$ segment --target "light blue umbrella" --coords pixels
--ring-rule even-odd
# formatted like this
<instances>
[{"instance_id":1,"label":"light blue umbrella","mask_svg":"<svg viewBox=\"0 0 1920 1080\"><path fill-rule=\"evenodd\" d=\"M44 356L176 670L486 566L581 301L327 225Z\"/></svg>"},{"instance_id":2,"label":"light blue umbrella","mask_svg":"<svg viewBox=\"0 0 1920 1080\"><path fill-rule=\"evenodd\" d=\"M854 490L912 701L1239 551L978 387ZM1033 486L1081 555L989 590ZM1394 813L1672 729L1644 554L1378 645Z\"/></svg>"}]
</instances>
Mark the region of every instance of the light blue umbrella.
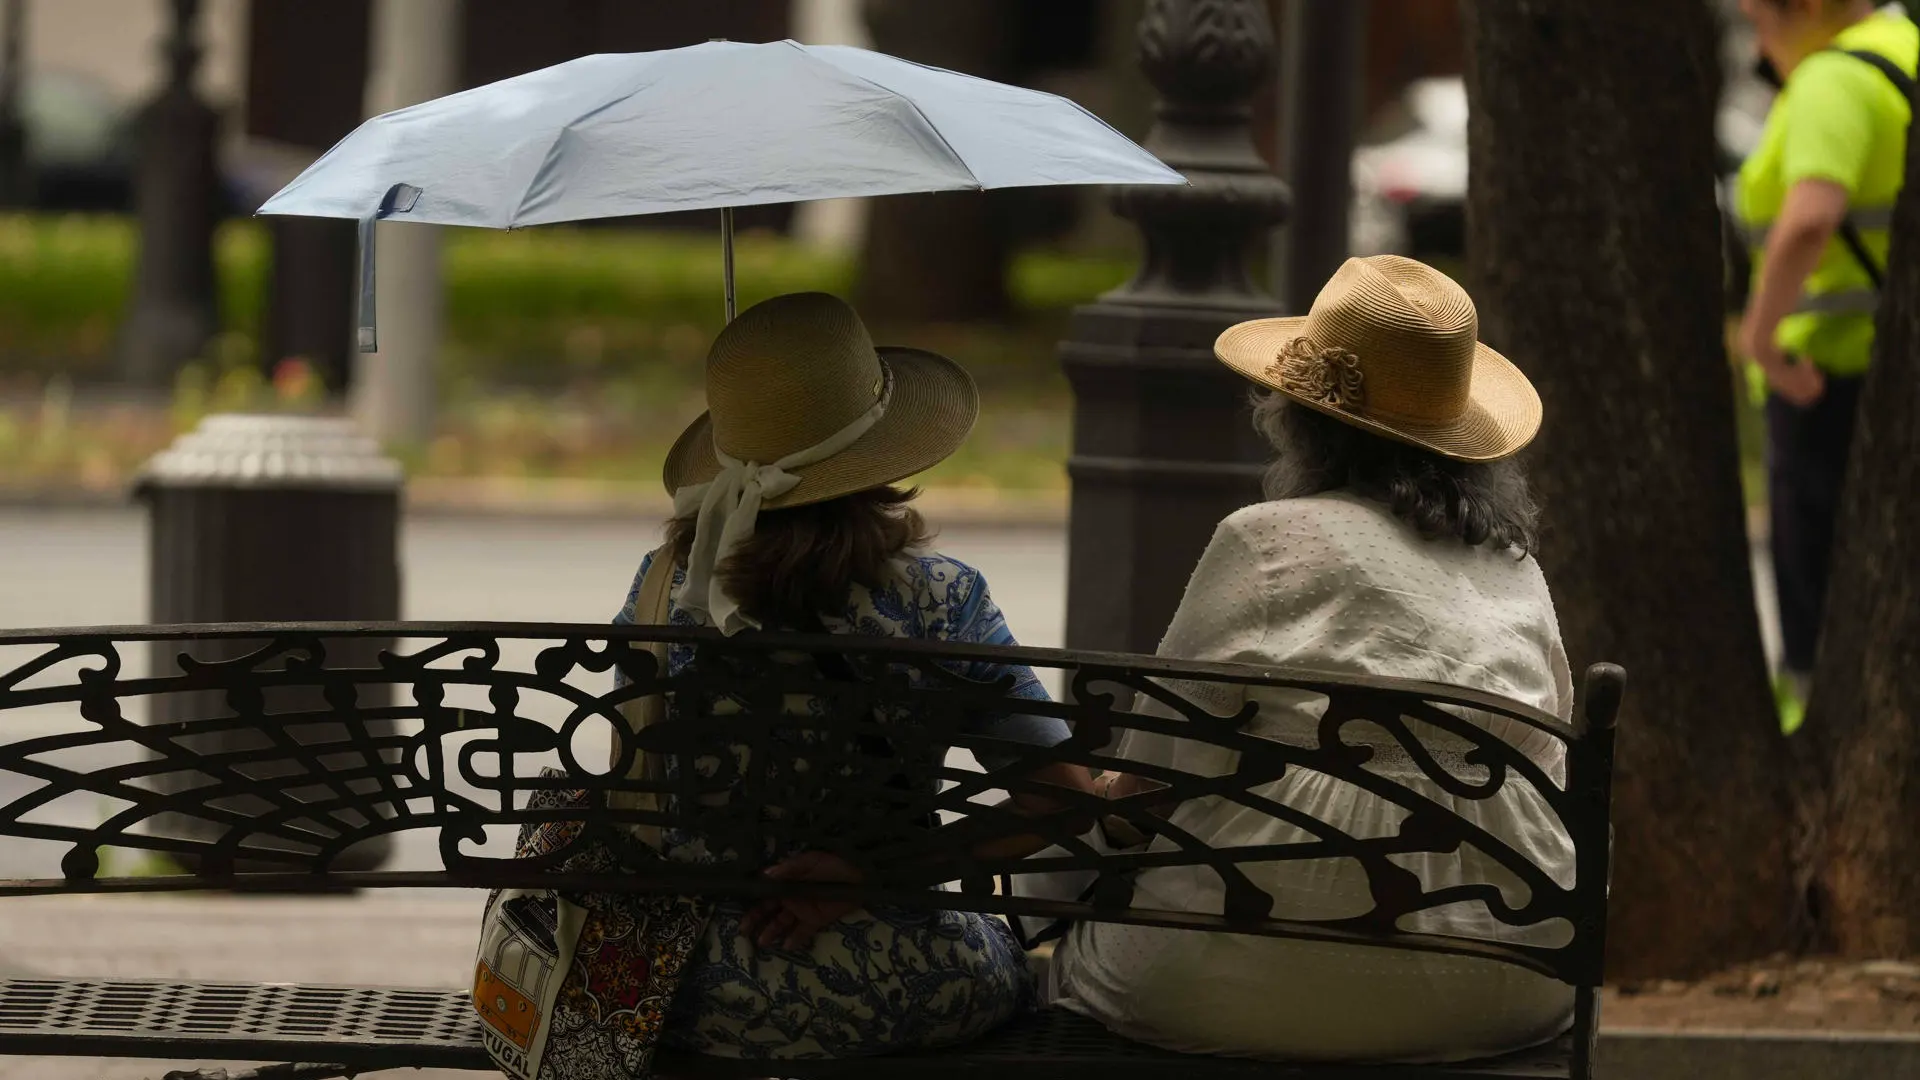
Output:
<instances>
[{"instance_id":1,"label":"light blue umbrella","mask_svg":"<svg viewBox=\"0 0 1920 1080\"><path fill-rule=\"evenodd\" d=\"M503 228L674 211L722 210L726 316L734 316L731 208L783 202L937 191L1073 184L1181 184L1183 177L1071 100L847 47L714 42L674 50L589 56L368 119L262 206L258 213L358 219L362 244L360 348L373 349L372 225L378 219Z\"/></svg>"}]
</instances>

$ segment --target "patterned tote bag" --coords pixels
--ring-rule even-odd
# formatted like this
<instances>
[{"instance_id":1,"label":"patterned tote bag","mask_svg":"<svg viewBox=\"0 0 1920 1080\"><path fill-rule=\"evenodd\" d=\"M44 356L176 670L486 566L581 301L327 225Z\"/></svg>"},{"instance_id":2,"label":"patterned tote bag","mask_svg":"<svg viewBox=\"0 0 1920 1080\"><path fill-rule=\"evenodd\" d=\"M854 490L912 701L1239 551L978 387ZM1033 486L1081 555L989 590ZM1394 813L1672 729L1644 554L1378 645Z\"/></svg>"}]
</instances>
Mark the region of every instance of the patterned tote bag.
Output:
<instances>
[{"instance_id":1,"label":"patterned tote bag","mask_svg":"<svg viewBox=\"0 0 1920 1080\"><path fill-rule=\"evenodd\" d=\"M503 1073L518 1080L621 1080L649 1076L663 1021L689 957L704 932L711 906L700 898L668 895L505 889L488 896L471 997L482 1022L485 1047ZM583 827L578 821L550 821L524 825L516 845L516 857L535 857L577 847L559 866L559 872L609 874L636 872L603 843L576 844ZM635 614L654 624L665 623L673 560L656 551ZM664 697L654 694L622 706L623 719L632 731L644 730L664 714ZM534 809L587 808L591 797L583 790L537 791L528 804ZM658 859L658 829L632 825L639 860ZM612 798L614 806L653 809L658 803L651 793L623 793ZM658 777L660 763L650 755L635 753L628 775ZM652 648L661 671L665 672L665 647ZM542 776L563 775L548 768Z\"/></svg>"}]
</instances>

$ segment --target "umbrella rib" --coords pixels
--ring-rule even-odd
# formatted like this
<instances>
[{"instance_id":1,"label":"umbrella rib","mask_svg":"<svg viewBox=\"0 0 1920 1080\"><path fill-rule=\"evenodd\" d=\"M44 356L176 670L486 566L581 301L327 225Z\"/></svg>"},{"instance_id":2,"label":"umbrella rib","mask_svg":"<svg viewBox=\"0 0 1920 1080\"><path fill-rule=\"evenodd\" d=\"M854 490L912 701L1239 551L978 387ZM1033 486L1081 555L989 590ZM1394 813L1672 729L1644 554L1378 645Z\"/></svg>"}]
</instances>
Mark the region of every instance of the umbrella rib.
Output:
<instances>
[{"instance_id":1,"label":"umbrella rib","mask_svg":"<svg viewBox=\"0 0 1920 1080\"><path fill-rule=\"evenodd\" d=\"M972 179L975 189L987 190L984 184L938 128L911 97L817 57L798 43L788 40L786 44L803 54L809 61L822 64L841 74L874 88L905 103L917 115L928 130L932 132L955 163Z\"/></svg>"},{"instance_id":2,"label":"umbrella rib","mask_svg":"<svg viewBox=\"0 0 1920 1080\"><path fill-rule=\"evenodd\" d=\"M601 103L560 125L526 189L517 201L508 218L507 227L510 231L519 220L527 200L536 188L540 177L553 159L559 141L577 125L632 98L658 81L657 77L643 80L622 94Z\"/></svg>"},{"instance_id":3,"label":"umbrella rib","mask_svg":"<svg viewBox=\"0 0 1920 1080\"><path fill-rule=\"evenodd\" d=\"M1089 119L1098 124L1125 142L1133 145L1133 140L1084 105L1065 95L1029 88L1021 88L1029 93L1053 99L1076 110ZM994 86L1006 85L969 73L957 71L899 57L891 57L898 62L940 74L951 75ZM1149 154L1158 163L1168 172L1177 178L1178 183L1190 186L1190 182L1176 170ZM834 68L871 85L878 85L867 79L837 67ZM796 43L789 40L784 43L801 49ZM939 131L928 121L928 125L939 136ZM896 93L911 105L912 100ZM980 184L981 190L987 190L986 185ZM962 167L967 168L965 161L961 160ZM948 151L952 152L951 144L947 144ZM921 113L922 119L926 120L924 113ZM969 167L969 175L974 175ZM940 136L944 144L944 136ZM883 91L888 88L880 87ZM975 176L976 184L979 179Z\"/></svg>"}]
</instances>

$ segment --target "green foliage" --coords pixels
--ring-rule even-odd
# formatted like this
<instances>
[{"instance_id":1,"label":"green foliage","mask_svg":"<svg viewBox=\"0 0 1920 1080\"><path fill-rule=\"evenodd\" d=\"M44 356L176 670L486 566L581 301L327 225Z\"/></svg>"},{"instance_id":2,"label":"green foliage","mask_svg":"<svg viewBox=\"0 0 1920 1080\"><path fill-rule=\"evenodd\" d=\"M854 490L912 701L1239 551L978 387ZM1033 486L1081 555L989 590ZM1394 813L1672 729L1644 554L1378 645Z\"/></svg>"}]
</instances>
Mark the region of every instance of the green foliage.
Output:
<instances>
[{"instance_id":1,"label":"green foliage","mask_svg":"<svg viewBox=\"0 0 1920 1080\"><path fill-rule=\"evenodd\" d=\"M183 432L195 426L206 414L248 412L313 411L326 405L324 386L308 362L293 358L278 362L270 374L262 372L251 341L241 333L227 332L214 339L207 358L184 365L176 377L170 409L173 429Z\"/></svg>"},{"instance_id":2,"label":"green foliage","mask_svg":"<svg viewBox=\"0 0 1920 1080\"><path fill-rule=\"evenodd\" d=\"M56 217L0 215L0 372L44 376L60 373L82 378L108 373L118 324L132 288L137 242L132 223L120 218L75 216ZM266 253L263 234L250 222L224 224L216 236L216 266L220 288L218 301L224 326L253 338L264 296Z\"/></svg>"},{"instance_id":3,"label":"green foliage","mask_svg":"<svg viewBox=\"0 0 1920 1080\"><path fill-rule=\"evenodd\" d=\"M132 233L119 223L77 218L47 219L0 216L0 353L11 359L11 368L49 375L68 360L90 360L109 353L116 323L130 286L134 251Z\"/></svg>"},{"instance_id":4,"label":"green foliage","mask_svg":"<svg viewBox=\"0 0 1920 1080\"><path fill-rule=\"evenodd\" d=\"M564 227L517 231L445 230L446 342L441 362L442 432L432 445L398 451L416 475L652 480L673 438L699 409L705 346L722 324L722 267L716 238L710 234ZM307 410L321 405L319 382L297 361L264 366L257 352L270 258L264 230L252 220L223 223L215 239L221 331L203 357L179 373L170 411L156 416L131 407L75 407L73 384L110 378L116 330L131 289L138 243L132 221L121 218L0 215L0 482L71 483L103 489L122 483L146 456L211 411ZM879 341L930 348L958 359L980 383L984 400L982 423L967 446L926 478L936 485L1053 489L1063 487L1071 401L1054 355L1070 309L1124 283L1133 258L1030 251L1015 257L1008 276L1019 313L1010 323L980 326L900 326L880 312L865 312ZM749 233L735 244L740 305L790 291L851 292L857 267L850 255L816 251L779 237ZM1759 415L1742 408L1742 456L1749 501L1762 497Z\"/></svg>"},{"instance_id":5,"label":"green foliage","mask_svg":"<svg viewBox=\"0 0 1920 1080\"><path fill-rule=\"evenodd\" d=\"M163 853L123 848L104 847L95 849L100 861L99 876L103 878L135 878L184 876L188 873L185 867Z\"/></svg>"},{"instance_id":6,"label":"green foliage","mask_svg":"<svg viewBox=\"0 0 1920 1080\"><path fill-rule=\"evenodd\" d=\"M510 232L446 229L446 354L441 365L452 394L508 385L550 389L616 378L651 392L671 394L697 377L705 346L722 323L722 269L717 240L707 234L564 227ZM40 380L59 372L84 381L110 378L116 330L131 291L138 243L132 221L119 217L0 216L0 382L10 375ZM1030 252L1016 258L1009 275L1023 315L1016 326L988 328L985 336L1022 344L988 346L990 355L1021 358L1001 371L1052 370L1051 339L1065 310L1121 283L1129 270L1128 260ZM216 238L220 334L188 394L212 394L211 381L256 355L270 263L264 231L256 221L223 223ZM848 294L856 266L849 255L817 251L775 236L748 234L736 243L736 276L741 306L788 291L819 290ZM868 314L878 334L907 341L913 332L890 327L880 311Z\"/></svg>"}]
</instances>

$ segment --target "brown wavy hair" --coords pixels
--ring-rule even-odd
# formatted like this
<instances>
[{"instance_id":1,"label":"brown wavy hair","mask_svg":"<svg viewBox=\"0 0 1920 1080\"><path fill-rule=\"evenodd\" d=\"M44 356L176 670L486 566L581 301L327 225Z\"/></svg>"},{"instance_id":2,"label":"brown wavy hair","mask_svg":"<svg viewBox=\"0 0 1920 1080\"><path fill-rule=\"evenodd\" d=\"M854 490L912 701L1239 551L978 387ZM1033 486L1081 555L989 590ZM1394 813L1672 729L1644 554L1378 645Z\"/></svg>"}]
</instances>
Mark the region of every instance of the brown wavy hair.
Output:
<instances>
[{"instance_id":1,"label":"brown wavy hair","mask_svg":"<svg viewBox=\"0 0 1920 1080\"><path fill-rule=\"evenodd\" d=\"M760 512L754 532L735 554L716 567L715 582L737 600L742 610L767 625L793 626L821 614L843 612L853 583L881 589L896 576L895 562L904 552L928 544L934 535L912 504L919 491L886 486L808 505ZM696 520L690 516L672 519L667 526L667 540L675 562L685 566L693 541Z\"/></svg>"},{"instance_id":2,"label":"brown wavy hair","mask_svg":"<svg viewBox=\"0 0 1920 1080\"><path fill-rule=\"evenodd\" d=\"M1510 551L1521 557L1537 554L1539 543L1539 512L1522 465L1513 457L1486 463L1459 462L1420 448L1378 436L1293 402L1281 394L1257 388L1253 395L1254 426L1268 438L1278 456L1266 473L1264 486L1267 499L1296 498L1343 490L1383 504L1427 540L1446 540Z\"/></svg>"}]
</instances>

